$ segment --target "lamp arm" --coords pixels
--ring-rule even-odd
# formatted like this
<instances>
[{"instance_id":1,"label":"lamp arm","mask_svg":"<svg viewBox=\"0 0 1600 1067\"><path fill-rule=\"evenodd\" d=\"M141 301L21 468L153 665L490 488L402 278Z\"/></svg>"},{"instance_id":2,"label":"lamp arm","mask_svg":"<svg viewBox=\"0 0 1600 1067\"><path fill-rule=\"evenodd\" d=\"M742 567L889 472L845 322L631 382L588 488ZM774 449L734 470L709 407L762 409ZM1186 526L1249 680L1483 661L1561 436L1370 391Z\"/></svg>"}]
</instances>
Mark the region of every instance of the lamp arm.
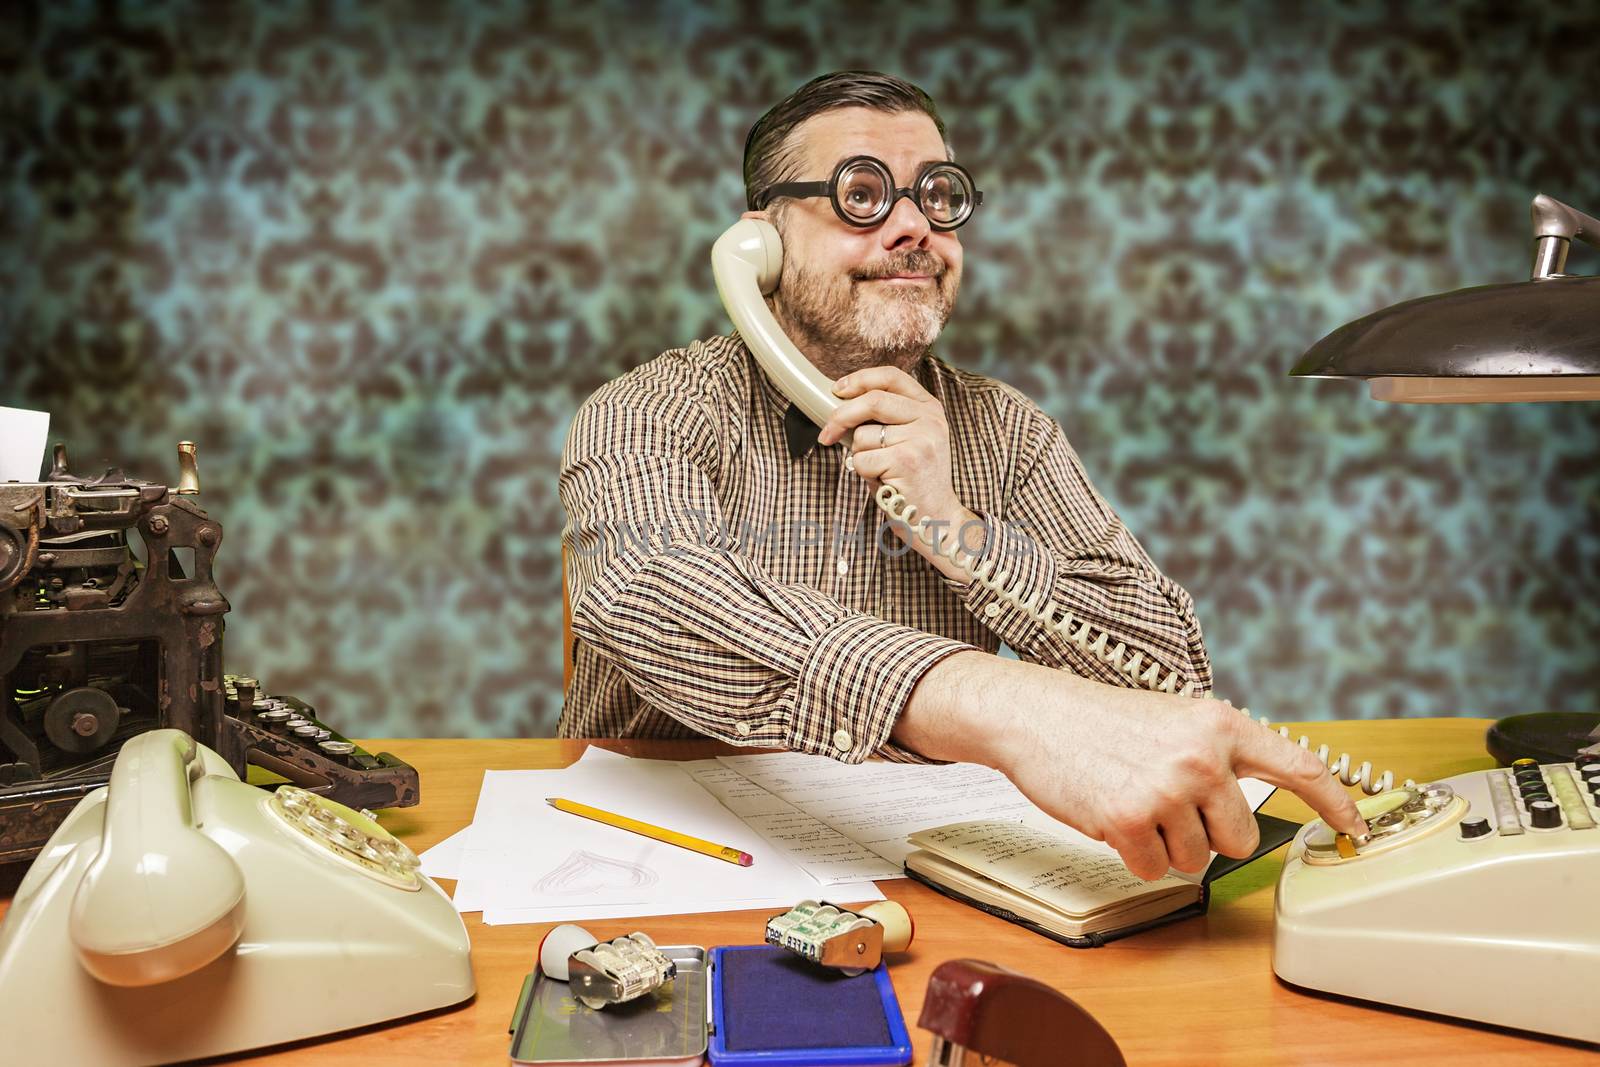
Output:
<instances>
[{"instance_id":1,"label":"lamp arm","mask_svg":"<svg viewBox=\"0 0 1600 1067\"><path fill-rule=\"evenodd\" d=\"M1535 241L1534 260L1531 275L1533 281L1543 280L1562 274L1567 254L1572 240L1579 239L1600 248L1600 221L1542 193L1533 198L1531 212Z\"/></svg>"}]
</instances>

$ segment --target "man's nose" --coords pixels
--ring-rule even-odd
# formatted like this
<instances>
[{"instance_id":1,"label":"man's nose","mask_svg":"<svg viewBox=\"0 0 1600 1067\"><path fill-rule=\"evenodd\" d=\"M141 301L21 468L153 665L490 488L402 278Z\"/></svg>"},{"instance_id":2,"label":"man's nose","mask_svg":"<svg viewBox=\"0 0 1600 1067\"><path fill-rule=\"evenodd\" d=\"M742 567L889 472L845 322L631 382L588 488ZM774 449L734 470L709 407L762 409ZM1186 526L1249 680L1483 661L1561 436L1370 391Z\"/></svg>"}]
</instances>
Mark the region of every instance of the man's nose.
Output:
<instances>
[{"instance_id":1,"label":"man's nose","mask_svg":"<svg viewBox=\"0 0 1600 1067\"><path fill-rule=\"evenodd\" d=\"M925 246L931 227L927 219L912 197L905 196L900 198L883 224L881 235L884 247L891 250L903 247L916 247Z\"/></svg>"}]
</instances>

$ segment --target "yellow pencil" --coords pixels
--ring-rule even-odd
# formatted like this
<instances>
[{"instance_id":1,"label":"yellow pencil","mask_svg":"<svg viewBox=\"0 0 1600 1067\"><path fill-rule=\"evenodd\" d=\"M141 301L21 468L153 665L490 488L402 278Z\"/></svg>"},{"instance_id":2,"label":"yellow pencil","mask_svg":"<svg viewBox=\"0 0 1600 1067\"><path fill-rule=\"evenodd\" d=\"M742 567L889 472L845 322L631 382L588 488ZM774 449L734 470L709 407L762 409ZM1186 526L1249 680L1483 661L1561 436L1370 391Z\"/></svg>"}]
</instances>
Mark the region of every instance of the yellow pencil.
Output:
<instances>
[{"instance_id":1,"label":"yellow pencil","mask_svg":"<svg viewBox=\"0 0 1600 1067\"><path fill-rule=\"evenodd\" d=\"M548 803L559 810L639 834L646 837L693 851L745 867L753 866L753 858L749 853L663 828L562 798L546 798Z\"/></svg>"}]
</instances>

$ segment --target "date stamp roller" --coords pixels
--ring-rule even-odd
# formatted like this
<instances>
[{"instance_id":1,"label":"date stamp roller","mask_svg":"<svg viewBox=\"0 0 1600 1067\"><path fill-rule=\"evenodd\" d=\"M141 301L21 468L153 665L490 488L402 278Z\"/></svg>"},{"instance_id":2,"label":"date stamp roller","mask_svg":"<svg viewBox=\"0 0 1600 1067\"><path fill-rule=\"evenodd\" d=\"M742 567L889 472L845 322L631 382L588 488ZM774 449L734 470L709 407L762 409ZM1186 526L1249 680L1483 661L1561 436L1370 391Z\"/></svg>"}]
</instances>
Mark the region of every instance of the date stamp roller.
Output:
<instances>
[{"instance_id":1,"label":"date stamp roller","mask_svg":"<svg viewBox=\"0 0 1600 1067\"><path fill-rule=\"evenodd\" d=\"M568 983L575 998L589 1008L600 1010L607 1006L625 1003L654 992L676 977L677 969L674 961L658 949L654 941L644 933L637 932L602 943L584 928L571 924L563 924L552 929L542 940L538 954L540 966L546 977Z\"/></svg>"},{"instance_id":2,"label":"date stamp roller","mask_svg":"<svg viewBox=\"0 0 1600 1067\"><path fill-rule=\"evenodd\" d=\"M887 900L853 911L825 902L807 900L769 919L766 925L765 939L768 944L785 949L822 966L838 969L850 976L878 967L884 952L900 952L909 947L914 935L914 925L908 912L900 903Z\"/></svg>"}]
</instances>

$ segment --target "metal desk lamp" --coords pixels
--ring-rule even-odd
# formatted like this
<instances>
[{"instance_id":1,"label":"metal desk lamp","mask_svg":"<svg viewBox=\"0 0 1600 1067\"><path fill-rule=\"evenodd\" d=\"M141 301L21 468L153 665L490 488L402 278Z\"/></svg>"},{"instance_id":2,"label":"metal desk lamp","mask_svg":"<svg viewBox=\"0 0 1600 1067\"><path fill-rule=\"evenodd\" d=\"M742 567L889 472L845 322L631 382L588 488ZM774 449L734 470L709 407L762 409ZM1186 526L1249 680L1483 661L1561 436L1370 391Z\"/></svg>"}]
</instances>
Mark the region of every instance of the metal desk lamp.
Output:
<instances>
[{"instance_id":1,"label":"metal desk lamp","mask_svg":"<svg viewBox=\"0 0 1600 1067\"><path fill-rule=\"evenodd\" d=\"M1456 403L1575 400L1600 400L1600 277L1564 274L1569 247L1576 238L1600 248L1600 221L1541 193L1531 203L1535 252L1529 281L1468 288L1403 302L1344 325L1313 345L1290 371L1292 377L1366 378L1373 399L1409 403ZM1579 750L1600 751L1600 713L1542 713L1504 718L1488 731L1488 751L1504 764L1524 756L1547 762L1570 761Z\"/></svg>"}]
</instances>

